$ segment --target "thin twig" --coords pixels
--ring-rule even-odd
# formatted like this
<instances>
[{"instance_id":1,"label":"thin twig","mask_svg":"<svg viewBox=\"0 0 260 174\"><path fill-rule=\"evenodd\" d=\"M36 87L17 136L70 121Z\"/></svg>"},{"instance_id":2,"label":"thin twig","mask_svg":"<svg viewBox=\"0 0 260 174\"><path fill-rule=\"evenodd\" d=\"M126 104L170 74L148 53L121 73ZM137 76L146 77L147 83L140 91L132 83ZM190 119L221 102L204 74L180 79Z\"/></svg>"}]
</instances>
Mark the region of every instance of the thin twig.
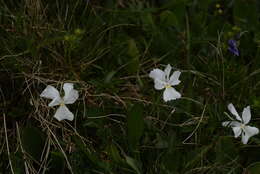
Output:
<instances>
[{"instance_id":1,"label":"thin twig","mask_svg":"<svg viewBox=\"0 0 260 174\"><path fill-rule=\"evenodd\" d=\"M202 112L200 119L196 127L193 131L182 143L185 144L190 144L185 142L192 137L199 127L201 123L203 118L204 118L204 114L206 109L207 104L205 104L205 105Z\"/></svg>"},{"instance_id":2,"label":"thin twig","mask_svg":"<svg viewBox=\"0 0 260 174\"><path fill-rule=\"evenodd\" d=\"M46 126L49 131L52 135L60 149L62 153L63 154L66 161L69 169L72 174L73 174L73 171L68 159L66 154L62 148L57 138L53 132L52 131L46 123Z\"/></svg>"}]
</instances>

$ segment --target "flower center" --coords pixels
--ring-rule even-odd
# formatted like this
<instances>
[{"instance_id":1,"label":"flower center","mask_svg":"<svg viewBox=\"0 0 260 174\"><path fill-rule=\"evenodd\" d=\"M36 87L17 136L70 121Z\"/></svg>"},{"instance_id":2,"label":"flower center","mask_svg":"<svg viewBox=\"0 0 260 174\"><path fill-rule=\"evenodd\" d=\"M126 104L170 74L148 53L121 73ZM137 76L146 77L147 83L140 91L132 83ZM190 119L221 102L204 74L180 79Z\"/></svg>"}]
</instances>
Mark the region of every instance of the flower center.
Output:
<instances>
[{"instance_id":1,"label":"flower center","mask_svg":"<svg viewBox=\"0 0 260 174\"><path fill-rule=\"evenodd\" d=\"M171 85L170 84L166 84L165 87L166 88L171 88Z\"/></svg>"},{"instance_id":2,"label":"flower center","mask_svg":"<svg viewBox=\"0 0 260 174\"><path fill-rule=\"evenodd\" d=\"M244 130L245 126L245 124L241 124L240 127L240 128Z\"/></svg>"},{"instance_id":3,"label":"flower center","mask_svg":"<svg viewBox=\"0 0 260 174\"><path fill-rule=\"evenodd\" d=\"M64 101L61 101L60 106L65 106Z\"/></svg>"}]
</instances>

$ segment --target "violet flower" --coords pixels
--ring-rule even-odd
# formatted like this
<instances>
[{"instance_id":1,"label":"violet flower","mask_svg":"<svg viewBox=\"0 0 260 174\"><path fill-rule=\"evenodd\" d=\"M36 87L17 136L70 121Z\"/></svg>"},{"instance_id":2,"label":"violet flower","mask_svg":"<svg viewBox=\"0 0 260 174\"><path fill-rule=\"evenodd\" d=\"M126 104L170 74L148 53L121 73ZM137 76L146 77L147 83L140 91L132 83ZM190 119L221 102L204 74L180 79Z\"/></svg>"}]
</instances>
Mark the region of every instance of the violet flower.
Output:
<instances>
[{"instance_id":1,"label":"violet flower","mask_svg":"<svg viewBox=\"0 0 260 174\"><path fill-rule=\"evenodd\" d=\"M228 42L229 47L228 48L229 51L236 56L239 56L239 51L237 47L237 41L233 39L230 39Z\"/></svg>"}]
</instances>

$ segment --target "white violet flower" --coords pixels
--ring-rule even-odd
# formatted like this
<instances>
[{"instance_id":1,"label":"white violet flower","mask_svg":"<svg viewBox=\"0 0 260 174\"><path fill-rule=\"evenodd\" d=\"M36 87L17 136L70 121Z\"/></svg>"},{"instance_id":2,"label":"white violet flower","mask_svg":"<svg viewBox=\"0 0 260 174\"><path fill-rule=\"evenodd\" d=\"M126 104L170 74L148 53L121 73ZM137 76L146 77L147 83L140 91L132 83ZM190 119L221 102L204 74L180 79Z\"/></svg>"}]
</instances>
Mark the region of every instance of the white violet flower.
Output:
<instances>
[{"instance_id":1,"label":"white violet flower","mask_svg":"<svg viewBox=\"0 0 260 174\"><path fill-rule=\"evenodd\" d=\"M172 75L170 77L170 72L171 74L172 67L168 64L164 71L161 70L156 68L150 72L149 77L153 79L154 81L154 85L155 89L160 90L165 89L163 93L163 98L165 102L177 99L181 97L181 94L175 90L172 86L178 85L181 81L180 82L179 77L181 73L180 71L174 71Z\"/></svg>"},{"instance_id":2,"label":"white violet flower","mask_svg":"<svg viewBox=\"0 0 260 174\"><path fill-rule=\"evenodd\" d=\"M54 116L58 121L60 121L66 119L72 121L74 118L74 114L71 112L69 110L66 106L65 104L71 104L75 102L78 99L79 95L77 90L73 89L73 84L71 83L64 83L63 88L63 89L65 93L64 97L61 97L58 90L54 87L50 85L48 85L40 95L40 96L48 99L52 99L52 101L47 105L50 106L50 107L59 105L59 107L56 112Z\"/></svg>"},{"instance_id":3,"label":"white violet flower","mask_svg":"<svg viewBox=\"0 0 260 174\"><path fill-rule=\"evenodd\" d=\"M242 118L240 117L233 104L231 102L228 106L229 111L235 116L236 120L237 121L226 121L221 124L226 127L227 126L231 127L233 130L235 139L241 135L242 137L242 143L246 145L249 139L249 138L259 133L259 129L255 127L250 126L246 125L250 122L251 116L250 106L245 107L242 113Z\"/></svg>"}]
</instances>

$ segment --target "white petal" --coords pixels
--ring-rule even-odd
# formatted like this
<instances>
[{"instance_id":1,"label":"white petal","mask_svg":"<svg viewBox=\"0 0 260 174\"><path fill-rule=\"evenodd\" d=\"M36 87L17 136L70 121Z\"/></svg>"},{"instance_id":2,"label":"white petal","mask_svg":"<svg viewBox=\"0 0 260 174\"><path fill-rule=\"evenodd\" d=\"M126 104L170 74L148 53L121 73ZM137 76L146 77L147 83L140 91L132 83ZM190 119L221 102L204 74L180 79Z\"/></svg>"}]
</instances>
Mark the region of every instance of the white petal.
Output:
<instances>
[{"instance_id":1,"label":"white petal","mask_svg":"<svg viewBox=\"0 0 260 174\"><path fill-rule=\"evenodd\" d=\"M166 80L169 81L169 78L172 67L171 68L170 64L168 64L165 69L164 72L166 76Z\"/></svg>"},{"instance_id":2,"label":"white petal","mask_svg":"<svg viewBox=\"0 0 260 174\"><path fill-rule=\"evenodd\" d=\"M158 90L160 90L166 87L165 86L166 83L160 80L156 79L154 81L154 88Z\"/></svg>"},{"instance_id":3,"label":"white petal","mask_svg":"<svg viewBox=\"0 0 260 174\"><path fill-rule=\"evenodd\" d=\"M235 139L236 138L241 135L242 130L241 127L232 127L234 134Z\"/></svg>"},{"instance_id":4,"label":"white petal","mask_svg":"<svg viewBox=\"0 0 260 174\"><path fill-rule=\"evenodd\" d=\"M59 97L54 99L47 105L51 107L54 106L61 104L61 98Z\"/></svg>"},{"instance_id":5,"label":"white petal","mask_svg":"<svg viewBox=\"0 0 260 174\"><path fill-rule=\"evenodd\" d=\"M77 90L73 89L73 84L71 83L66 83L63 85L64 93L65 91L64 102L66 104L71 104L73 103L78 99L79 95Z\"/></svg>"},{"instance_id":6,"label":"white petal","mask_svg":"<svg viewBox=\"0 0 260 174\"><path fill-rule=\"evenodd\" d=\"M251 119L251 117L250 106L248 106L245 108L244 109L242 113L242 116L244 124L248 124Z\"/></svg>"},{"instance_id":7,"label":"white petal","mask_svg":"<svg viewBox=\"0 0 260 174\"><path fill-rule=\"evenodd\" d=\"M231 102L228 106L229 111L235 116L237 120L242 121L240 116L238 114L233 104Z\"/></svg>"},{"instance_id":8,"label":"white petal","mask_svg":"<svg viewBox=\"0 0 260 174\"><path fill-rule=\"evenodd\" d=\"M180 71L176 71L171 75L170 79L169 84L173 86L176 85L178 85L181 81L180 82L179 77L181 73Z\"/></svg>"},{"instance_id":9,"label":"white petal","mask_svg":"<svg viewBox=\"0 0 260 174\"><path fill-rule=\"evenodd\" d=\"M50 85L48 85L40 95L40 97L42 97L50 99L60 98L59 91L54 87Z\"/></svg>"},{"instance_id":10,"label":"white petal","mask_svg":"<svg viewBox=\"0 0 260 174\"><path fill-rule=\"evenodd\" d=\"M238 127L242 124L237 121L224 121L226 122L222 122L222 126L227 127L225 126L234 127Z\"/></svg>"},{"instance_id":11,"label":"white petal","mask_svg":"<svg viewBox=\"0 0 260 174\"><path fill-rule=\"evenodd\" d=\"M243 144L247 144L248 141L250 137L251 137L259 133L259 129L255 127L249 126L245 126L244 131L242 135L242 140Z\"/></svg>"},{"instance_id":12,"label":"white petal","mask_svg":"<svg viewBox=\"0 0 260 174\"><path fill-rule=\"evenodd\" d=\"M152 70L149 74L149 77L155 80L156 79L161 80L159 81L164 81L164 83L166 79L165 78L165 74L162 70L155 68L157 69Z\"/></svg>"},{"instance_id":13,"label":"white petal","mask_svg":"<svg viewBox=\"0 0 260 174\"><path fill-rule=\"evenodd\" d=\"M174 89L175 88L169 87L165 89L163 94L163 98L165 102L172 100L173 100L177 99L181 97L181 94Z\"/></svg>"},{"instance_id":14,"label":"white petal","mask_svg":"<svg viewBox=\"0 0 260 174\"><path fill-rule=\"evenodd\" d=\"M65 106L60 106L57 110L54 116L58 121L60 121L66 119L72 121L74 118L74 116L72 112L70 112L68 108L64 105Z\"/></svg>"},{"instance_id":15,"label":"white petal","mask_svg":"<svg viewBox=\"0 0 260 174\"><path fill-rule=\"evenodd\" d=\"M48 98L49 99L54 99L47 105L50 106L55 106L60 104L61 100L58 90L54 87L50 85L48 85L40 95L40 97Z\"/></svg>"},{"instance_id":16,"label":"white petal","mask_svg":"<svg viewBox=\"0 0 260 174\"><path fill-rule=\"evenodd\" d=\"M249 126L245 126L245 132L248 132L246 133L252 136L255 135L259 133L259 129L255 127Z\"/></svg>"}]
</instances>

